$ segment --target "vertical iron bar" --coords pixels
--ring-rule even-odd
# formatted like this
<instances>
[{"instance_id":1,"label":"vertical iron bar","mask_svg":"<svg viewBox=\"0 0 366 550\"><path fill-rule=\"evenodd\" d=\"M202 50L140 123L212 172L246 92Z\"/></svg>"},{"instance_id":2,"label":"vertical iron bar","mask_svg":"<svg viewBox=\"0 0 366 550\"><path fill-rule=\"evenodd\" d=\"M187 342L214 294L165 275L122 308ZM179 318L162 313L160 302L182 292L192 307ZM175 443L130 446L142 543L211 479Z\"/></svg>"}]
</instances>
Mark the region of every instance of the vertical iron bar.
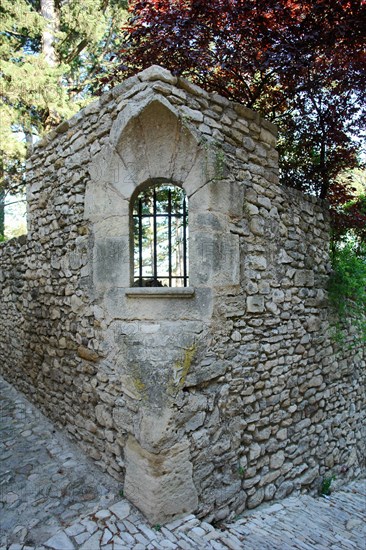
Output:
<instances>
[{"instance_id":1,"label":"vertical iron bar","mask_svg":"<svg viewBox=\"0 0 366 550\"><path fill-rule=\"evenodd\" d=\"M169 285L171 288L172 284L172 206L171 195L171 191L169 188L168 195L168 246L169 274Z\"/></svg>"},{"instance_id":2,"label":"vertical iron bar","mask_svg":"<svg viewBox=\"0 0 366 550\"><path fill-rule=\"evenodd\" d=\"M156 189L154 186L153 193L153 233L154 253L153 262L154 270L153 277L156 281L157 279L157 218L156 197Z\"/></svg>"},{"instance_id":3,"label":"vertical iron bar","mask_svg":"<svg viewBox=\"0 0 366 550\"><path fill-rule=\"evenodd\" d=\"M186 198L184 195L183 200L183 267L184 283L184 287L188 286L187 285L187 215L186 202Z\"/></svg>"},{"instance_id":4,"label":"vertical iron bar","mask_svg":"<svg viewBox=\"0 0 366 550\"><path fill-rule=\"evenodd\" d=\"M142 235L143 231L142 222L142 200L140 197L139 202L138 210L139 214L138 218L139 224L139 235L138 233L139 241L139 286L142 286L142 264L143 260L142 255Z\"/></svg>"}]
</instances>

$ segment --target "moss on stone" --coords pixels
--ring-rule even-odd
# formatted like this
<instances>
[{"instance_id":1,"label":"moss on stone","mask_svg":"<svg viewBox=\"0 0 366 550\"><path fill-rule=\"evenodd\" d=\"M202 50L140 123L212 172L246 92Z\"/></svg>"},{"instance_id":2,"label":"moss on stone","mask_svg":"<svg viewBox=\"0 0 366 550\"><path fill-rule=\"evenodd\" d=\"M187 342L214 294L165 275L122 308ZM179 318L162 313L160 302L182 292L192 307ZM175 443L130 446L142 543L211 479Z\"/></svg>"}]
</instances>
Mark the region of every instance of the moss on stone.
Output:
<instances>
[{"instance_id":1,"label":"moss on stone","mask_svg":"<svg viewBox=\"0 0 366 550\"><path fill-rule=\"evenodd\" d=\"M142 399L147 396L146 395L146 391L147 391L146 385L143 380L142 380L140 371L138 366L134 364L131 368L131 374L130 378L136 391L139 398Z\"/></svg>"},{"instance_id":2,"label":"moss on stone","mask_svg":"<svg viewBox=\"0 0 366 550\"><path fill-rule=\"evenodd\" d=\"M169 381L167 387L167 393L171 395L175 395L183 386L190 369L194 357L197 350L196 344L194 344L190 347L185 349L183 359L176 362L173 368L173 377Z\"/></svg>"}]
</instances>

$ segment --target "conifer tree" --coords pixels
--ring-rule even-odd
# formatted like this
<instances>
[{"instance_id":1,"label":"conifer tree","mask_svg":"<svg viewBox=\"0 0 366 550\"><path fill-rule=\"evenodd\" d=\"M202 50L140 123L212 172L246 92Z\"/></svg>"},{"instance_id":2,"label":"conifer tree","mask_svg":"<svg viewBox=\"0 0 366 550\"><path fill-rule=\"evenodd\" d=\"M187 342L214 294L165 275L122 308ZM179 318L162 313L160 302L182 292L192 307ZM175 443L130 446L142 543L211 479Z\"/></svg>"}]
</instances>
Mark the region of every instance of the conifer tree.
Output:
<instances>
[{"instance_id":1,"label":"conifer tree","mask_svg":"<svg viewBox=\"0 0 366 550\"><path fill-rule=\"evenodd\" d=\"M19 189L23 185L24 162L26 151L34 142L64 119L68 118L93 99L105 86L104 78L114 65L114 52L118 50L120 29L126 18L127 0L2 0L0 11L1 24L0 31L0 179L0 236L4 234L3 219L3 206L6 195Z\"/></svg>"}]
</instances>

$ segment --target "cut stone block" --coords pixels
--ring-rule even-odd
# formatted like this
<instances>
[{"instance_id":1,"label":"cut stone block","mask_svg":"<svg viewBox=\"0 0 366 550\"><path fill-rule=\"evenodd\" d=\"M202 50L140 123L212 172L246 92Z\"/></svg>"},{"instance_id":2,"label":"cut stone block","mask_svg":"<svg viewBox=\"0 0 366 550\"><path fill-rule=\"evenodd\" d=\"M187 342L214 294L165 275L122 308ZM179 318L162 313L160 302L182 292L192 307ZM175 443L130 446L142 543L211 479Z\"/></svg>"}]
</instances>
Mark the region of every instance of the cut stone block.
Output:
<instances>
[{"instance_id":1,"label":"cut stone block","mask_svg":"<svg viewBox=\"0 0 366 550\"><path fill-rule=\"evenodd\" d=\"M197 492L192 479L192 465L190 461L190 456L188 442L181 442L166 450L157 454L153 454L142 448L134 437L130 436L125 447L126 475L124 490L126 497L141 510L152 524L163 524L194 511L198 504Z\"/></svg>"}]
</instances>

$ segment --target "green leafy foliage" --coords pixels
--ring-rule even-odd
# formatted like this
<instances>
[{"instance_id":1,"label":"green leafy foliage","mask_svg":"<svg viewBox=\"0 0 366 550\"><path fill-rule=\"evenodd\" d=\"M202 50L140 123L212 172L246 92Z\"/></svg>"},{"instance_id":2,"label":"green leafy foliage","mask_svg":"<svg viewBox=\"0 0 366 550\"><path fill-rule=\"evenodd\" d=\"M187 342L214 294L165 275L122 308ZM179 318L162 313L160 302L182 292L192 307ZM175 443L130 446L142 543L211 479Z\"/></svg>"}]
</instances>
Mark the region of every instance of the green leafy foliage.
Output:
<instances>
[{"instance_id":1,"label":"green leafy foliage","mask_svg":"<svg viewBox=\"0 0 366 550\"><path fill-rule=\"evenodd\" d=\"M239 477L243 478L245 475L245 469L241 466L239 466L238 469L238 473Z\"/></svg>"},{"instance_id":2,"label":"green leafy foliage","mask_svg":"<svg viewBox=\"0 0 366 550\"><path fill-rule=\"evenodd\" d=\"M342 343L345 339L345 327L350 324L354 329L352 345L358 345L366 342L366 243L361 243L356 246L354 242L341 243L334 244L332 252L332 259L333 271L330 278L328 288L330 302L334 312L336 320L334 326L336 339Z\"/></svg>"},{"instance_id":3,"label":"green leafy foliage","mask_svg":"<svg viewBox=\"0 0 366 550\"><path fill-rule=\"evenodd\" d=\"M324 477L322 482L320 490L320 494L323 496L328 496L332 493L331 488L332 483L336 478L335 474L330 476L328 476Z\"/></svg>"}]
</instances>

